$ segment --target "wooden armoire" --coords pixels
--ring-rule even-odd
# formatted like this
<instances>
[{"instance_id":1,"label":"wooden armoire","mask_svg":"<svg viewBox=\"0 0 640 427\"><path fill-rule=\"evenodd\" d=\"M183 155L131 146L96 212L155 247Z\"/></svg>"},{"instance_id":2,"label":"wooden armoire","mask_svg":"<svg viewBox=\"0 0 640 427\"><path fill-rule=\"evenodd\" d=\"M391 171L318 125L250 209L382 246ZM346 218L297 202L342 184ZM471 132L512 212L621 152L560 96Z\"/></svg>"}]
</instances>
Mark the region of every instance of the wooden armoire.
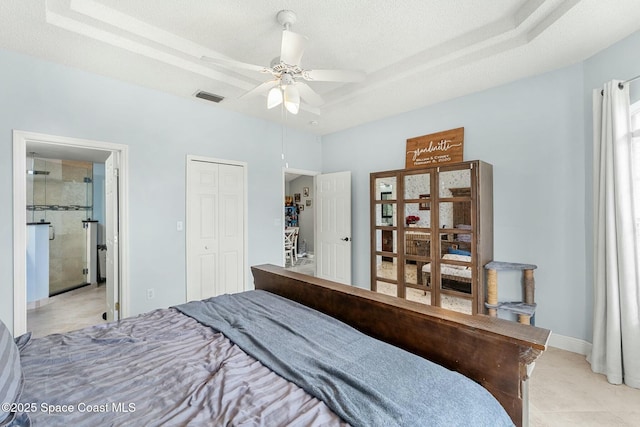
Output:
<instances>
[{"instance_id":1,"label":"wooden armoire","mask_svg":"<svg viewBox=\"0 0 640 427\"><path fill-rule=\"evenodd\" d=\"M485 283L484 265L493 260L493 228L492 165L477 160L439 166L378 172L370 174L371 274L371 290L471 314L484 313Z\"/></svg>"}]
</instances>

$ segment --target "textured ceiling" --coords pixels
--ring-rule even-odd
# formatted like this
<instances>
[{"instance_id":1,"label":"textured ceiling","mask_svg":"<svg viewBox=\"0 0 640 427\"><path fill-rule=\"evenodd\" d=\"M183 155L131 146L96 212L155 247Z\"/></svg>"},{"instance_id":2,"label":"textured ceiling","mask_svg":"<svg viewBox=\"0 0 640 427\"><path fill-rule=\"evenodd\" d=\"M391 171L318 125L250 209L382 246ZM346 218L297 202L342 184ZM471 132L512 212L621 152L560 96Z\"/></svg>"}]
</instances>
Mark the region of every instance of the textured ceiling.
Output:
<instances>
[{"instance_id":1,"label":"textured ceiling","mask_svg":"<svg viewBox=\"0 0 640 427\"><path fill-rule=\"evenodd\" d=\"M314 112L312 108L285 117L286 125L319 134L326 134L579 62L634 32L640 30L640 0L323 0L209 0L1 0L0 5L0 48L9 49L185 97L192 97L199 89L223 96L224 100L214 108L224 108L275 121L283 120L280 108L266 110L266 97L238 98L243 94L268 79L268 75L250 71L242 71L202 61L201 56L223 57L265 66L279 54L282 28L274 18L280 9L294 10L298 19L291 29L310 38L301 63L305 68L362 70L366 73L365 81L358 83L313 82L309 84L326 102Z\"/></svg>"}]
</instances>

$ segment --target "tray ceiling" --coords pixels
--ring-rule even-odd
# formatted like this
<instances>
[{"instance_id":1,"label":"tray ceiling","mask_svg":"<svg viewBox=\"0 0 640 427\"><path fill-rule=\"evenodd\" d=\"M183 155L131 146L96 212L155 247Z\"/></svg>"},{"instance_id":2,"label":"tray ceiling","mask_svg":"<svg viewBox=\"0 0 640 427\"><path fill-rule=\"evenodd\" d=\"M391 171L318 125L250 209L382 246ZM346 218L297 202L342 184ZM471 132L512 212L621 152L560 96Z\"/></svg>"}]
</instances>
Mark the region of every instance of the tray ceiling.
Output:
<instances>
[{"instance_id":1,"label":"tray ceiling","mask_svg":"<svg viewBox=\"0 0 640 427\"><path fill-rule=\"evenodd\" d=\"M3 0L0 4L0 47L188 98L198 102L208 102L192 97L201 90L223 96L225 100L211 108L225 108L274 121L284 120L280 108L266 110L266 97L238 98L243 94L268 79L268 75L250 71L241 71L202 61L201 56L219 56L259 65L268 65L279 53L282 27L274 18L280 9L295 10L298 20L290 29L309 38L302 65L306 68L362 70L366 73L365 81L358 83L311 82L310 86L326 100L317 111L301 110L298 115L284 117L288 126L319 134L330 133L579 62L640 29L640 0L405 0L401 1L367 0L284 1L262 0L171 1L167 0Z\"/></svg>"}]
</instances>

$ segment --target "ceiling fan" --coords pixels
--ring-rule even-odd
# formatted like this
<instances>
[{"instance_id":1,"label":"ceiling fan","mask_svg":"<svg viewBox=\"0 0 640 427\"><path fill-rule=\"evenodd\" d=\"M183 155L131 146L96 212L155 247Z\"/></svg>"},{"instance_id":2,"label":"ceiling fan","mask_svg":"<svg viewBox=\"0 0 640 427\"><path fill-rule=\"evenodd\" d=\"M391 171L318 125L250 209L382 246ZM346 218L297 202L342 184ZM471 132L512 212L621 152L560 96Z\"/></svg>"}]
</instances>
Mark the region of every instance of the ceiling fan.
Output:
<instances>
[{"instance_id":1,"label":"ceiling fan","mask_svg":"<svg viewBox=\"0 0 640 427\"><path fill-rule=\"evenodd\" d=\"M211 57L205 57L201 59L211 62L230 67L250 70L272 75L273 79L263 83L241 96L241 98L268 93L267 98L267 108L271 109L283 103L285 108L292 114L297 114L300 107L301 99L310 105L316 107L322 105L325 101L306 82L320 81L331 82L358 82L364 79L365 73L360 71L340 70L304 69L300 64L308 38L290 30L291 25L297 21L296 14L290 10L280 10L276 17L283 28L280 56L273 59L269 67L246 63L227 58Z\"/></svg>"}]
</instances>

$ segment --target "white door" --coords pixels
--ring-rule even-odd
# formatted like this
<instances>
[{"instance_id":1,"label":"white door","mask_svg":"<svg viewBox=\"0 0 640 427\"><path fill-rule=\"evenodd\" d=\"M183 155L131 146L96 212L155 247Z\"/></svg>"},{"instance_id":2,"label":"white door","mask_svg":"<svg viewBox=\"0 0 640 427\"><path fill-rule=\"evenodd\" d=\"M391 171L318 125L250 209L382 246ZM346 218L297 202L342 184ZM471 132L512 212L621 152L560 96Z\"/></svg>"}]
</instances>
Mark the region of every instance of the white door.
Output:
<instances>
[{"instance_id":1,"label":"white door","mask_svg":"<svg viewBox=\"0 0 640 427\"><path fill-rule=\"evenodd\" d=\"M118 196L119 182L118 175L119 171L118 154L114 152L108 158L105 163L105 205L107 208L105 214L105 237L107 250L106 251L106 309L107 321L119 320L119 219L119 209Z\"/></svg>"},{"instance_id":2,"label":"white door","mask_svg":"<svg viewBox=\"0 0 640 427\"><path fill-rule=\"evenodd\" d=\"M244 290L244 233L245 201L244 166L189 159L187 165L187 229L187 301L203 299L226 293L240 292Z\"/></svg>"},{"instance_id":3,"label":"white door","mask_svg":"<svg viewBox=\"0 0 640 427\"><path fill-rule=\"evenodd\" d=\"M318 277L346 284L351 284L351 172L346 172L316 175L316 273Z\"/></svg>"},{"instance_id":4,"label":"white door","mask_svg":"<svg viewBox=\"0 0 640 427\"><path fill-rule=\"evenodd\" d=\"M244 174L244 167L224 164L219 164L219 197L220 201L219 210L220 223L219 232L220 236L219 243L219 257L220 273L218 279L220 284L219 290L216 294L240 292L244 290L244 235L243 231L244 223Z\"/></svg>"}]
</instances>

